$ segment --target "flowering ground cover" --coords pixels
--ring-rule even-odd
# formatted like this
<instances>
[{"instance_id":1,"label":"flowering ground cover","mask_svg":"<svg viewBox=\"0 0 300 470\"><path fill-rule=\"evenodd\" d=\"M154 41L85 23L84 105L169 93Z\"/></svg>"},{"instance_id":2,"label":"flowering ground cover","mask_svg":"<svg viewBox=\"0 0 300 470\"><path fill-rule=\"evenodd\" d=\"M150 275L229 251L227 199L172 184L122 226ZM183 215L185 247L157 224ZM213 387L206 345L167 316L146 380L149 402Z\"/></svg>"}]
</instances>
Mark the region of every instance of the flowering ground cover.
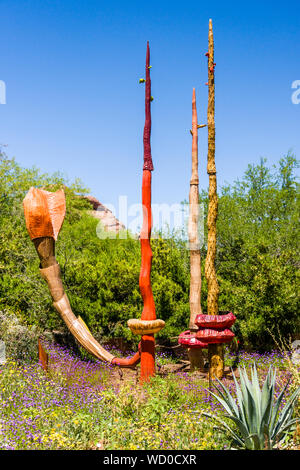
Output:
<instances>
[{"instance_id":1,"label":"flowering ground cover","mask_svg":"<svg viewBox=\"0 0 300 470\"><path fill-rule=\"evenodd\" d=\"M45 373L38 363L20 362L9 360L0 370L0 449L169 449L199 450L204 449L227 449L231 447L230 436L214 429L214 423L202 415L203 410L218 414L222 411L215 399L209 396L207 380L198 375L180 370L162 377L158 374L148 385L142 388L137 385L137 374L133 371L125 371L121 378L117 369L96 361L83 361L66 348L46 343L45 348L49 355L49 373ZM255 362L263 380L270 365L277 366L277 392L288 379L290 375L284 355L276 351L263 354L240 352L239 363L247 368ZM294 433L287 436L285 444L292 447L298 444ZM158 353L157 360L159 367L168 363L168 355ZM233 380L224 379L224 384L234 392ZM226 360L229 365L232 361L233 357L227 352ZM287 391L287 399L293 388L293 380Z\"/></svg>"}]
</instances>

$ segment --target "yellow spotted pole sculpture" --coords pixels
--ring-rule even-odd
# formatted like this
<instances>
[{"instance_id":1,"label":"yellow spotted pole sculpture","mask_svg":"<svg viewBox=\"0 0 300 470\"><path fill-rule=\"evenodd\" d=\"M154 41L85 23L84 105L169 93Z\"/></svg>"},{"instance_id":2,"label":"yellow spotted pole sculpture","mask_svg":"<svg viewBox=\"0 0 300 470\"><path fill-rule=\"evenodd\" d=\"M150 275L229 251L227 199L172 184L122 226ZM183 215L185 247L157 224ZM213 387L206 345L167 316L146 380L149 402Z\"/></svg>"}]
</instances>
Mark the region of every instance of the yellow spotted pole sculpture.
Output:
<instances>
[{"instance_id":1,"label":"yellow spotted pole sculpture","mask_svg":"<svg viewBox=\"0 0 300 470\"><path fill-rule=\"evenodd\" d=\"M218 315L218 305L219 287L217 279L215 266L216 250L216 234L217 236L216 226L218 211L217 185L215 159L215 80L214 45L212 20L209 20L208 49L207 58L208 56L208 103L207 116L208 138L207 172L209 176L209 194L208 217L207 223L208 231L207 254L205 265L205 274L208 286L207 311L207 315ZM215 377L222 378L224 371L224 353L222 344L210 344L208 347L209 369L209 374L210 380Z\"/></svg>"}]
</instances>

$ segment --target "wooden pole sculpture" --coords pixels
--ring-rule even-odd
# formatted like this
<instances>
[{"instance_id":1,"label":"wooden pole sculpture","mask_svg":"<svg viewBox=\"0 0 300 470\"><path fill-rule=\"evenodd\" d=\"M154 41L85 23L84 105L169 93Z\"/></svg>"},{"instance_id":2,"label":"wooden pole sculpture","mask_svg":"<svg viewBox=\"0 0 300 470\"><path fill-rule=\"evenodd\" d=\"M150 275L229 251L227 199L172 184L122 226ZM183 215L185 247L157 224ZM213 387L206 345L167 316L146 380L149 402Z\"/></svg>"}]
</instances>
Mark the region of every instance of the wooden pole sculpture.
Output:
<instances>
[{"instance_id":1,"label":"wooden pole sculpture","mask_svg":"<svg viewBox=\"0 0 300 470\"><path fill-rule=\"evenodd\" d=\"M145 96L145 120L143 140L144 152L144 161L142 183L143 224L140 235L141 253L141 265L139 281L139 285L144 304L141 319L133 319L128 321L128 325L133 332L141 335L141 372L140 379L141 383L149 381L150 378L155 375L155 343L154 334L161 330L166 323L162 320L156 319L155 307L151 285L152 252L150 243L152 223L151 196L151 181L153 168L150 139L151 133L151 102L150 57L150 53L149 42L147 42L146 63Z\"/></svg>"},{"instance_id":2,"label":"wooden pole sculpture","mask_svg":"<svg viewBox=\"0 0 300 470\"><path fill-rule=\"evenodd\" d=\"M207 309L208 315L218 315L218 304L219 288L217 279L215 266L216 250L216 226L218 211L217 185L215 159L215 80L214 71L215 67L214 58L214 45L212 21L210 18L209 23L208 46L208 53L206 54L208 58L208 104L207 115L208 139L207 172L209 176L209 194L208 217L207 225L208 229L207 255L205 265L205 274L208 286ZM224 371L224 356L222 344L210 344L208 348L209 368L209 375L211 380L215 375L219 378L223 377Z\"/></svg>"},{"instance_id":3,"label":"wooden pole sculpture","mask_svg":"<svg viewBox=\"0 0 300 470\"><path fill-rule=\"evenodd\" d=\"M193 89L192 106L192 170L190 182L189 205L189 218L188 231L189 239L190 261L190 295L189 299L190 307L190 316L189 329L192 333L198 331L198 327L195 323L197 315L202 315L201 300L201 260L200 245L198 233L199 215L199 187L198 164L198 128L203 126L198 126L195 89ZM203 369L204 365L203 356L201 348L195 348L191 347L187 349L190 362L190 370Z\"/></svg>"}]
</instances>

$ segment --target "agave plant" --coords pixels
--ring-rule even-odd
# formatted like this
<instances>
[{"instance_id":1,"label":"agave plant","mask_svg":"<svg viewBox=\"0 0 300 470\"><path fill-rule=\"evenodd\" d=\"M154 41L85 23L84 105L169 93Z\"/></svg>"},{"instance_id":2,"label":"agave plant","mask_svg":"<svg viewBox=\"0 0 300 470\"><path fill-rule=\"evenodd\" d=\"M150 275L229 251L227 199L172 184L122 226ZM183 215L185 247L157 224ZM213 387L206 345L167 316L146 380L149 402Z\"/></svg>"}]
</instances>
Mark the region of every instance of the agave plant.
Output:
<instances>
[{"instance_id":1,"label":"agave plant","mask_svg":"<svg viewBox=\"0 0 300 470\"><path fill-rule=\"evenodd\" d=\"M289 382L284 386L276 400L274 398L276 375L276 369L270 368L261 389L255 364L251 369L251 381L249 378L245 369L239 368L240 378L240 386L233 373L235 383L237 400L234 399L225 385L216 377L220 387L214 386L218 393L218 395L209 390L209 393L214 396L226 411L225 417L232 420L237 427L233 428L219 418L208 413L203 413L204 415L214 419L222 425L217 428L229 431L237 447L252 450L272 449L277 447L279 442L285 437L287 431L297 422L297 418L292 418L293 411L300 392L300 387L297 388L280 411L283 398Z\"/></svg>"}]
</instances>

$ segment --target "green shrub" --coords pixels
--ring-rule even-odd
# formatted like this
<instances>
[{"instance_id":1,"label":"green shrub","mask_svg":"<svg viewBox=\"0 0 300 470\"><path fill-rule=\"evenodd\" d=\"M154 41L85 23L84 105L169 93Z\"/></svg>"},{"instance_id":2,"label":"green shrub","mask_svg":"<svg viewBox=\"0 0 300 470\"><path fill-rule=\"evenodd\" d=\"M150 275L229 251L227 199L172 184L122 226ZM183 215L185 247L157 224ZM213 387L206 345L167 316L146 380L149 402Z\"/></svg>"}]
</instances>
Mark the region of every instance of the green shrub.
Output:
<instances>
[{"instance_id":1,"label":"green shrub","mask_svg":"<svg viewBox=\"0 0 300 470\"><path fill-rule=\"evenodd\" d=\"M223 416L233 422L235 426L231 427L225 422L218 417L206 412L202 413L206 416L214 419L222 425L218 428L230 432L236 446L250 450L270 450L276 448L286 436L286 434L297 422L299 418L293 418L294 409L300 394L300 387L297 388L280 410L286 390L289 383L288 381L275 401L276 370L270 367L262 388L260 386L257 372L255 364L251 369L251 381L248 377L246 370L239 368L240 382L240 386L233 373L236 388L237 402L231 394L227 387L218 379L219 388L214 385L218 394L216 394L209 390L210 394L215 397L227 413Z\"/></svg>"},{"instance_id":2,"label":"green shrub","mask_svg":"<svg viewBox=\"0 0 300 470\"><path fill-rule=\"evenodd\" d=\"M21 322L17 316L11 313L0 311L0 339L5 342L6 352L7 357L16 360L25 360L36 361L38 357L38 341L39 331L38 327L34 326L30 328L23 324Z\"/></svg>"}]
</instances>

